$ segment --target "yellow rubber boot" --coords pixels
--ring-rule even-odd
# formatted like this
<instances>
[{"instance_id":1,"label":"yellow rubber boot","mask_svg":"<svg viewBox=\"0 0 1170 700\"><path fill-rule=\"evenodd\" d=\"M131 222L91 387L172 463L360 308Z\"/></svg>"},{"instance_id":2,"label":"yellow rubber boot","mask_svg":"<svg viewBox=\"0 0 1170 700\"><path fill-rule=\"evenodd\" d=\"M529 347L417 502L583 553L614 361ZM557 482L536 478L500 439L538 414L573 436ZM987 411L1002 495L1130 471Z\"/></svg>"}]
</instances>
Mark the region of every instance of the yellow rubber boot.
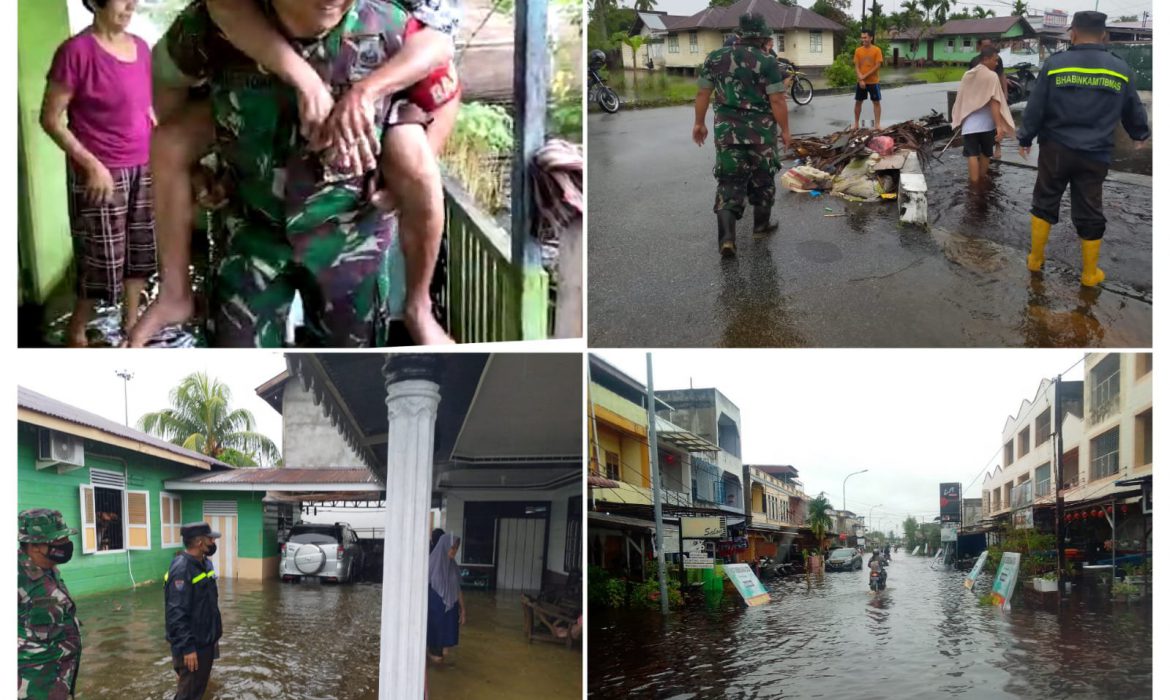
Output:
<instances>
[{"instance_id":1,"label":"yellow rubber boot","mask_svg":"<svg viewBox=\"0 0 1170 700\"><path fill-rule=\"evenodd\" d=\"M1027 258L1027 266L1030 271L1035 272L1041 271L1044 261L1044 253L1049 234L1051 228L1051 224L1033 215L1031 221L1031 251Z\"/></svg>"},{"instance_id":2,"label":"yellow rubber boot","mask_svg":"<svg viewBox=\"0 0 1170 700\"><path fill-rule=\"evenodd\" d=\"M1098 266L1099 253L1102 240L1081 240L1082 247L1083 267L1081 281L1082 285L1088 287L1095 287L1105 279L1105 274Z\"/></svg>"}]
</instances>

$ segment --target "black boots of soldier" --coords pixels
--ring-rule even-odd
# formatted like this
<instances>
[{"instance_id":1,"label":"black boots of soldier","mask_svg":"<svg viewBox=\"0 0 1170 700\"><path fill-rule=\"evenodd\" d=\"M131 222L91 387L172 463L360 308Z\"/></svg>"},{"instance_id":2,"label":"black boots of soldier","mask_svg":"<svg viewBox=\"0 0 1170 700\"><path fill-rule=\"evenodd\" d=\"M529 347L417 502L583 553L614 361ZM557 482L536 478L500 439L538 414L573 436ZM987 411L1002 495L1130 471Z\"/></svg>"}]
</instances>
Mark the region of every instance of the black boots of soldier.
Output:
<instances>
[{"instance_id":1,"label":"black boots of soldier","mask_svg":"<svg viewBox=\"0 0 1170 700\"><path fill-rule=\"evenodd\" d=\"M769 234L775 232L778 228L778 222L771 217L772 206L753 206L753 220L754 218L753 233L758 236Z\"/></svg>"},{"instance_id":2,"label":"black boots of soldier","mask_svg":"<svg viewBox=\"0 0 1170 700\"><path fill-rule=\"evenodd\" d=\"M716 212L718 229L718 237L720 252L723 257L733 257L736 252L736 242L735 244L737 218L734 212L726 209L723 209Z\"/></svg>"}]
</instances>

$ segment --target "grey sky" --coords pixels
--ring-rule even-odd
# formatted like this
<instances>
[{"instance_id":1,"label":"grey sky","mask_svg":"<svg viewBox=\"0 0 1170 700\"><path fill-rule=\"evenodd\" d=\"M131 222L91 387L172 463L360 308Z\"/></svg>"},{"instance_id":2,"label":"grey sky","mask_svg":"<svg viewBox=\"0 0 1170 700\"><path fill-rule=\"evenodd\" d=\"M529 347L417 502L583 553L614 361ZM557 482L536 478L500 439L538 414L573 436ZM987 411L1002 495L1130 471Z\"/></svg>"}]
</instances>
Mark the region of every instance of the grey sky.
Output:
<instances>
[{"instance_id":1,"label":"grey sky","mask_svg":"<svg viewBox=\"0 0 1170 700\"><path fill-rule=\"evenodd\" d=\"M128 387L129 420L133 427L142 414L168 407L169 391L190 373L202 371L228 385L232 393L232 406L250 409L257 421L257 430L282 445L281 416L255 394L256 387L283 371L286 367L283 354L275 351L249 350L205 350L155 350L79 351L21 351L16 381L19 385L118 422L123 423L123 380L114 374L116 370L128 369L135 374Z\"/></svg>"},{"instance_id":2,"label":"grey sky","mask_svg":"<svg viewBox=\"0 0 1170 700\"><path fill-rule=\"evenodd\" d=\"M1029 2L1030 9L1037 14L1041 14L1045 9L1062 9L1071 14L1076 11L1098 9L1113 18L1123 15L1136 15L1140 18L1142 11L1152 11L1153 5L1152 0L1077 0L1046 0L1046 2ZM709 6L709 0L658 0L655 10L675 15L691 15ZM965 0L958 2L952 1L953 11L979 6L993 10L999 16L1007 16L1015 4L1010 0ZM894 12L900 10L901 0L887 0L881 4L885 12ZM851 15L859 19L861 15L862 0L853 0ZM799 4L805 7L811 7L813 0L800 0ZM633 7L633 0L621 0L624 7Z\"/></svg>"},{"instance_id":3,"label":"grey sky","mask_svg":"<svg viewBox=\"0 0 1170 700\"><path fill-rule=\"evenodd\" d=\"M852 471L869 470L848 480L845 507L859 514L868 515L886 531L899 525L908 513L929 520L938 515L938 483L953 481L967 485L979 478L963 497L979 497L983 471L998 464L1002 427L1024 399L1032 399L1042 378L1053 378L1085 357L1080 350L871 350L797 350L775 351L735 350L663 350L654 352L654 383L657 390L716 387L741 409L743 457L746 463L795 465L809 495L825 491L834 507L841 507L843 478ZM645 352L609 350L596 353L641 382L646 380ZM1078 364L1064 379L1081 380L1083 364Z\"/></svg>"}]
</instances>

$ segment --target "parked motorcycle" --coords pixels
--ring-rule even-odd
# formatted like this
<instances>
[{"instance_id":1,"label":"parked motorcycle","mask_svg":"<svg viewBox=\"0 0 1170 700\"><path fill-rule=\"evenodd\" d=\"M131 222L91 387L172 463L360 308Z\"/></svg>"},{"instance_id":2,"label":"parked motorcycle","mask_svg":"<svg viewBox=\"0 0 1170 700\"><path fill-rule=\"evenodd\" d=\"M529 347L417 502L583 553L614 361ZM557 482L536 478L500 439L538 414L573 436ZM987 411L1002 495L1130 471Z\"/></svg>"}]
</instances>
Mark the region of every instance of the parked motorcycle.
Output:
<instances>
[{"instance_id":1,"label":"parked motorcycle","mask_svg":"<svg viewBox=\"0 0 1170 700\"><path fill-rule=\"evenodd\" d=\"M605 54L599 50L593 50L590 54L589 59L588 72L589 100L596 101L602 110L608 113L616 113L620 107L620 99L617 93L605 83L599 72L605 63Z\"/></svg>"},{"instance_id":2,"label":"parked motorcycle","mask_svg":"<svg viewBox=\"0 0 1170 700\"><path fill-rule=\"evenodd\" d=\"M1036 78L1031 69L1031 64L1025 63L1020 63L1011 68L1016 71L1015 75L1006 75L1006 79L1008 90L1007 96L1009 104L1013 104L1020 101L1026 100L1030 94L1034 85Z\"/></svg>"}]
</instances>

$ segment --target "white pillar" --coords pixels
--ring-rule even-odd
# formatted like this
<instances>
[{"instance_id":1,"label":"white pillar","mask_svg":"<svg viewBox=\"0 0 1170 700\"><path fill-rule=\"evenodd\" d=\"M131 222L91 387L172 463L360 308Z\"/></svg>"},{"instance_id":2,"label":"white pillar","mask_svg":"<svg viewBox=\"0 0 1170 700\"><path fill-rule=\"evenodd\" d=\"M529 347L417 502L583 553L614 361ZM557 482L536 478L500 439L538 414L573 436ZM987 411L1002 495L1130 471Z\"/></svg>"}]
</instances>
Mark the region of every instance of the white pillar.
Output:
<instances>
[{"instance_id":1,"label":"white pillar","mask_svg":"<svg viewBox=\"0 0 1170 700\"><path fill-rule=\"evenodd\" d=\"M431 498L434 445L434 428L440 396L437 373L442 358L432 355L389 355L383 369L387 388L388 440L386 506L379 682L379 698L421 700L424 695L425 673L425 642L428 596L427 565L429 542L427 529Z\"/></svg>"}]
</instances>

